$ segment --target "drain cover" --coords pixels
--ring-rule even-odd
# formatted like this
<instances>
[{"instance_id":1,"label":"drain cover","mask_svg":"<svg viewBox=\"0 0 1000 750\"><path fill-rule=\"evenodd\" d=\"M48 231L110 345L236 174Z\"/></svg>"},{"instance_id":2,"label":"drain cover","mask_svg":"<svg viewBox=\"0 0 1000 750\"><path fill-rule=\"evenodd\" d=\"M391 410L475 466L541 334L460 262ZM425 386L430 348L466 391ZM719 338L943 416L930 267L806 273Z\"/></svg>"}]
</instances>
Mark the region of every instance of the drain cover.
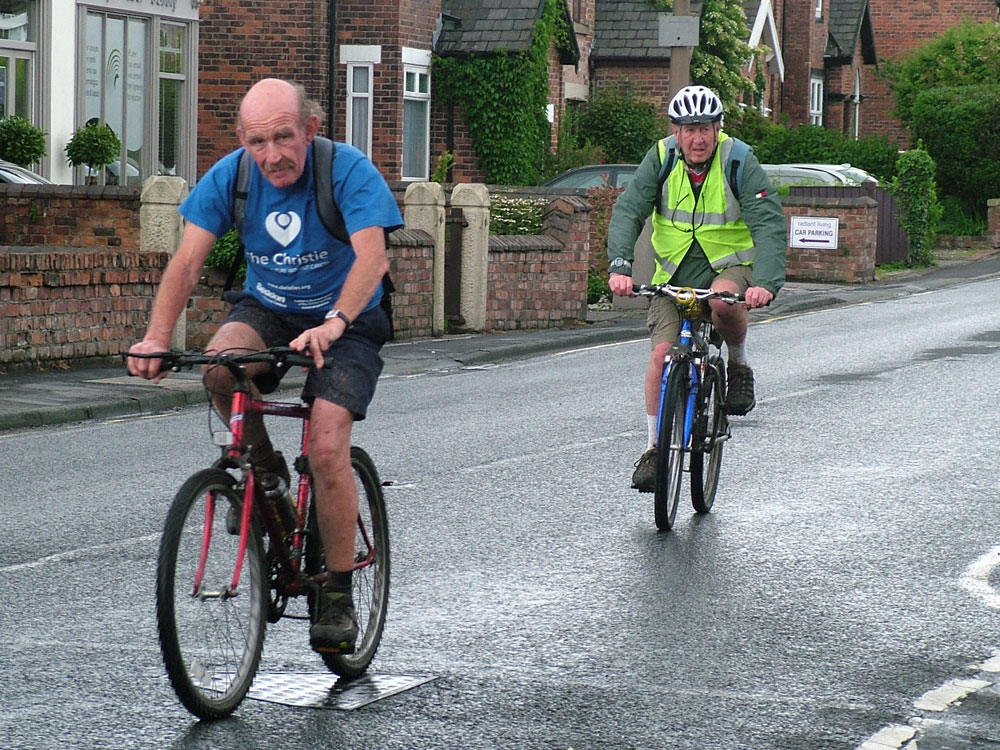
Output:
<instances>
[{"instance_id":1,"label":"drain cover","mask_svg":"<svg viewBox=\"0 0 1000 750\"><path fill-rule=\"evenodd\" d=\"M259 673L248 694L248 698L291 706L346 710L353 710L386 697L418 686L436 678L428 675L390 675L368 674L352 680L345 680L329 673Z\"/></svg>"}]
</instances>

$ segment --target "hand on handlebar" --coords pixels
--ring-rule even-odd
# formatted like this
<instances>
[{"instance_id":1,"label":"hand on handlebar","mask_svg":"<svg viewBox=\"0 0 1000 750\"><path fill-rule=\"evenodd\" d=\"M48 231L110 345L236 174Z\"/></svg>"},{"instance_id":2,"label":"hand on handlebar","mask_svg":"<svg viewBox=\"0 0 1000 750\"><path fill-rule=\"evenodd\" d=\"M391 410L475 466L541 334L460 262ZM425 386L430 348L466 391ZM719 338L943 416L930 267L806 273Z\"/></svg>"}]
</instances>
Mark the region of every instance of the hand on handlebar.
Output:
<instances>
[{"instance_id":1,"label":"hand on handlebar","mask_svg":"<svg viewBox=\"0 0 1000 750\"><path fill-rule=\"evenodd\" d=\"M129 356L125 358L129 374L151 380L156 384L169 374L169 370L162 370L162 360L157 358L141 358ZM129 354L141 354L146 355L165 352L169 349L169 342L159 342L148 339L144 340L132 346L129 350Z\"/></svg>"},{"instance_id":2,"label":"hand on handlebar","mask_svg":"<svg viewBox=\"0 0 1000 750\"><path fill-rule=\"evenodd\" d=\"M750 309L768 306L774 298L774 294L765 288L761 287L749 287L744 294L746 308Z\"/></svg>"},{"instance_id":3,"label":"hand on handlebar","mask_svg":"<svg viewBox=\"0 0 1000 750\"><path fill-rule=\"evenodd\" d=\"M290 342L289 346L296 351L310 354L317 368L322 368L324 364L324 353L334 342L342 336L346 328L343 322L338 318L333 318L318 326L308 329Z\"/></svg>"},{"instance_id":4,"label":"hand on handlebar","mask_svg":"<svg viewBox=\"0 0 1000 750\"><path fill-rule=\"evenodd\" d=\"M609 277L609 286L613 294L617 296L632 296L632 292L633 282L632 277L622 274L611 273Z\"/></svg>"}]
</instances>

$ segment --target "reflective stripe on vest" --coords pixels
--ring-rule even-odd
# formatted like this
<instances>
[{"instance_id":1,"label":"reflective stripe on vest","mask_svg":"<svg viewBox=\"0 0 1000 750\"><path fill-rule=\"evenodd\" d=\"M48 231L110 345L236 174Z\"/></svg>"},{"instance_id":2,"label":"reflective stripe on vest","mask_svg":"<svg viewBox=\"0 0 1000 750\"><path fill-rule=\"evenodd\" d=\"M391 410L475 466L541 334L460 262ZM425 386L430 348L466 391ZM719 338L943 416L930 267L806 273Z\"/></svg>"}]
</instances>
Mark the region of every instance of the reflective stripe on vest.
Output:
<instances>
[{"instance_id":1,"label":"reflective stripe on vest","mask_svg":"<svg viewBox=\"0 0 1000 750\"><path fill-rule=\"evenodd\" d=\"M738 198L733 192L725 175L724 167L728 162L733 143L725 133L720 132L717 156L712 160L696 202L693 190L682 159L677 158L664 184L661 198L652 215L652 244L655 251L656 270L652 279L653 284L667 283L696 238L716 273L727 267L751 263L754 259L755 251L749 229L743 220ZM667 139L662 139L658 145L661 164L666 155Z\"/></svg>"}]
</instances>

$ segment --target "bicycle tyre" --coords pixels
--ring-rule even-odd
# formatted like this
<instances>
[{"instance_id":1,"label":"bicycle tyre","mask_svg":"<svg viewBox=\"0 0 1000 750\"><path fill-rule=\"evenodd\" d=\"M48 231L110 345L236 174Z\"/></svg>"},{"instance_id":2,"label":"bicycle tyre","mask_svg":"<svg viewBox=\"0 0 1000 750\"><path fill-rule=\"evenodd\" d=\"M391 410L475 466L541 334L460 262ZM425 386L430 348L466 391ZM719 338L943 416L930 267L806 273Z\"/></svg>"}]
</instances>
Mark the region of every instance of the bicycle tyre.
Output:
<instances>
[{"instance_id":1,"label":"bicycle tyre","mask_svg":"<svg viewBox=\"0 0 1000 750\"><path fill-rule=\"evenodd\" d=\"M253 523L235 597L217 595L230 587L236 562L239 536L227 534L225 516L229 507L242 508L242 498L233 476L220 469L205 469L191 476L178 490L168 512L159 548L156 578L156 600L158 633L167 676L179 700L191 713L203 719L219 719L230 715L246 697L259 666L265 634L268 605L267 576L261 535L258 524ZM201 552L206 518L211 518L211 537L201 585L196 593L193 586ZM207 514L208 496L214 497L214 514Z\"/></svg>"},{"instance_id":2,"label":"bicycle tyre","mask_svg":"<svg viewBox=\"0 0 1000 750\"><path fill-rule=\"evenodd\" d=\"M351 462L359 497L359 511L358 528L355 538L355 561L360 562L368 556L371 547L375 551L371 563L353 571L353 595L359 630L355 650L352 654L319 654L329 670L342 677L350 678L362 675L370 665L380 644L387 614L390 576L389 531L385 500L377 470L370 456L361 447L351 446ZM315 503L310 503L308 533L305 552L306 572L311 576L326 570L323 546L316 523ZM316 619L315 590L307 597L311 622Z\"/></svg>"},{"instance_id":3,"label":"bicycle tyre","mask_svg":"<svg viewBox=\"0 0 1000 750\"><path fill-rule=\"evenodd\" d=\"M679 362L670 370L662 400L656 458L656 475L654 493L654 509L655 523L661 531L671 530L675 520L681 487L685 452L684 437L684 426L689 386L689 371L687 362Z\"/></svg>"},{"instance_id":4,"label":"bicycle tyre","mask_svg":"<svg viewBox=\"0 0 1000 750\"><path fill-rule=\"evenodd\" d=\"M693 508L697 513L704 514L710 512L716 495L720 473L726 428L724 382L725 384L725 366L721 358L716 355L710 359L703 387L707 394L707 399L703 406L703 414L701 418L705 420L704 444L701 450L697 451L692 450L690 461L691 496Z\"/></svg>"}]
</instances>

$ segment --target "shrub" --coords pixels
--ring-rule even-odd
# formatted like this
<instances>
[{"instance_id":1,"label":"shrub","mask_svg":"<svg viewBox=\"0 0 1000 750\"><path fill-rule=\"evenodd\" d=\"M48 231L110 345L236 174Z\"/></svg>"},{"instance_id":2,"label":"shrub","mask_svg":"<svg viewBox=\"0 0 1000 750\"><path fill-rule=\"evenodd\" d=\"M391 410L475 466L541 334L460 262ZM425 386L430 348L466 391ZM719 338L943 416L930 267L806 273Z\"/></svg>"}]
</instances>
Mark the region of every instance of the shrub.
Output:
<instances>
[{"instance_id":1,"label":"shrub","mask_svg":"<svg viewBox=\"0 0 1000 750\"><path fill-rule=\"evenodd\" d=\"M657 104L632 94L627 79L619 89L599 89L587 104L583 105L579 120L579 132L587 134L592 144L602 149L609 163L639 163L653 144L666 133L668 124L665 117L659 113Z\"/></svg>"},{"instance_id":2,"label":"shrub","mask_svg":"<svg viewBox=\"0 0 1000 750\"><path fill-rule=\"evenodd\" d=\"M13 115L0 120L0 158L26 168L38 162L46 153L45 132L26 119Z\"/></svg>"},{"instance_id":3,"label":"shrub","mask_svg":"<svg viewBox=\"0 0 1000 750\"><path fill-rule=\"evenodd\" d=\"M954 196L985 218L987 199L1000 196L1000 86L967 86L951 88L937 88L926 91L917 96L912 109L914 120L911 130L915 139L920 140L938 167L938 184L940 193Z\"/></svg>"},{"instance_id":4,"label":"shrub","mask_svg":"<svg viewBox=\"0 0 1000 750\"><path fill-rule=\"evenodd\" d=\"M238 232L233 228L217 239L205 262L206 267L228 273L234 261L240 253L240 244ZM235 280L243 280L245 276L245 260L237 273Z\"/></svg>"},{"instance_id":5,"label":"shrub","mask_svg":"<svg viewBox=\"0 0 1000 750\"><path fill-rule=\"evenodd\" d=\"M610 298L611 292L607 274L598 272L592 269L588 271L588 281L587 298L588 304L593 304Z\"/></svg>"},{"instance_id":6,"label":"shrub","mask_svg":"<svg viewBox=\"0 0 1000 750\"><path fill-rule=\"evenodd\" d=\"M935 263L932 249L936 227L941 213L940 205L937 201L935 187L935 163L928 153L919 145L900 156L898 174L893 183L893 191L903 213L902 223L909 239L910 249L907 261L908 266L926 266Z\"/></svg>"},{"instance_id":7,"label":"shrub","mask_svg":"<svg viewBox=\"0 0 1000 750\"><path fill-rule=\"evenodd\" d=\"M65 148L69 164L73 166L85 165L96 174L103 168L112 163L119 157L121 149L121 141L108 124L90 123L78 129L73 135Z\"/></svg>"},{"instance_id":8,"label":"shrub","mask_svg":"<svg viewBox=\"0 0 1000 750\"><path fill-rule=\"evenodd\" d=\"M1000 80L1000 29L992 23L964 22L947 30L919 48L898 64L886 63L886 70L895 98L897 116L908 127L918 124L920 119L913 109L921 93L942 86L960 86L990 84Z\"/></svg>"},{"instance_id":9,"label":"shrub","mask_svg":"<svg viewBox=\"0 0 1000 750\"><path fill-rule=\"evenodd\" d=\"M491 197L490 216L490 233L501 235L539 235L542 231L543 213L549 202L543 198L517 198L499 193L493 193Z\"/></svg>"}]
</instances>

